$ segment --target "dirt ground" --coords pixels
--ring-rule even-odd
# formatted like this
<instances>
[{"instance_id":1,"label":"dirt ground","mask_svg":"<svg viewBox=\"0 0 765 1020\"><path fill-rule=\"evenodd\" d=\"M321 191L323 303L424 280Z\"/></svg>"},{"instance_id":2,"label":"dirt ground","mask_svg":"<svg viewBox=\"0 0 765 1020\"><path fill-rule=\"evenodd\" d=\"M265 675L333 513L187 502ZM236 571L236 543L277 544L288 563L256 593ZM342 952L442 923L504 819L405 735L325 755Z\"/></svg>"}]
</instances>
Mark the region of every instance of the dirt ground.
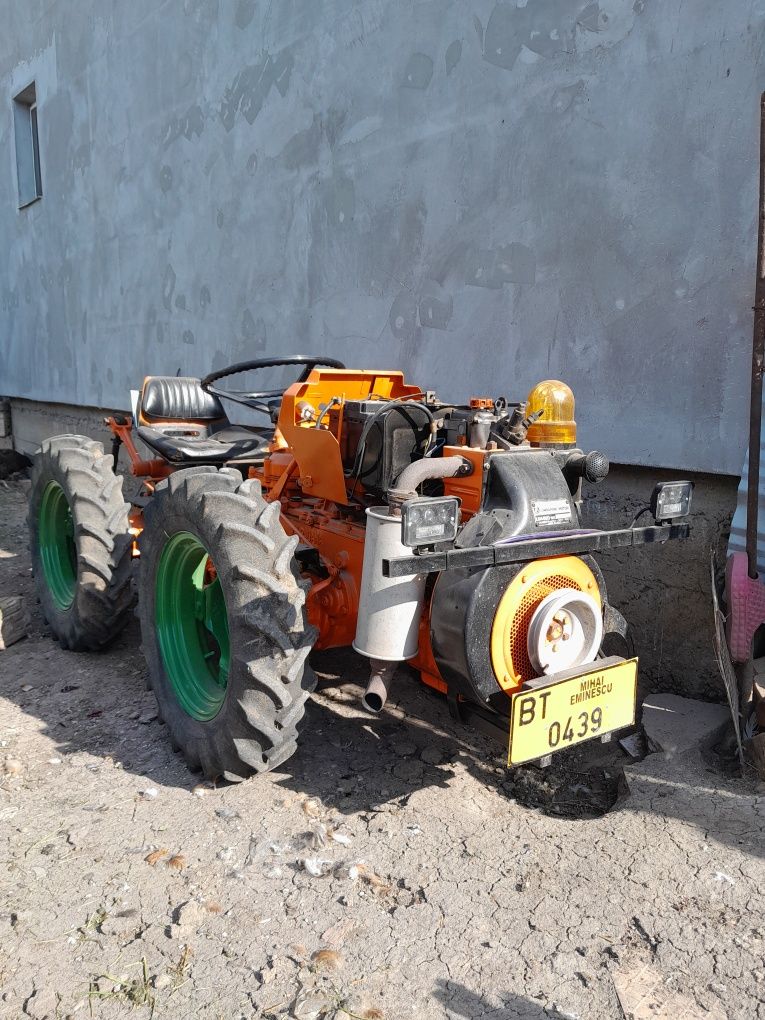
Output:
<instances>
[{"instance_id":1,"label":"dirt ground","mask_svg":"<svg viewBox=\"0 0 765 1020\"><path fill-rule=\"evenodd\" d=\"M445 702L400 672L391 704L378 720L358 710L365 665L350 655L327 656L316 663L323 680L310 708L310 725L299 754L275 773L237 786L202 784L172 751L145 684L139 633L135 625L104 655L80 655L59 650L36 611L26 547L24 482L0 483L0 591L27 596L32 616L31 636L0 654L0 1017L276 1018L580 1018L623 1018L617 992L631 986L649 991L642 1016L702 1017L765 1018L765 790L749 781L731 777L693 751L670 763L657 754L631 766L617 745L590 745L545 771L530 768L507 773L501 747L451 723Z\"/></svg>"}]
</instances>

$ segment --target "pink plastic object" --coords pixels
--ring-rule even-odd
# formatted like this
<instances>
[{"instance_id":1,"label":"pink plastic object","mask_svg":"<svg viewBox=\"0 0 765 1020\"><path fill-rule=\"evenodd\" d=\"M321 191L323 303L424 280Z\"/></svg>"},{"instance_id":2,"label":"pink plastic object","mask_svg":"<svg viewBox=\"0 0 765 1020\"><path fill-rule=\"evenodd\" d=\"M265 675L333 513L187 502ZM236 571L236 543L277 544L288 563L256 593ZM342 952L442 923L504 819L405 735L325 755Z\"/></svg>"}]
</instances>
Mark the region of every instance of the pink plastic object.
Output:
<instances>
[{"instance_id":1,"label":"pink plastic object","mask_svg":"<svg viewBox=\"0 0 765 1020\"><path fill-rule=\"evenodd\" d=\"M726 637L732 660L736 663L743 663L749 660L752 653L752 640L758 628L765 623L765 587L760 579L753 579L748 576L748 563L746 553L738 552L729 556L726 567L726 601L728 610L726 624Z\"/></svg>"}]
</instances>

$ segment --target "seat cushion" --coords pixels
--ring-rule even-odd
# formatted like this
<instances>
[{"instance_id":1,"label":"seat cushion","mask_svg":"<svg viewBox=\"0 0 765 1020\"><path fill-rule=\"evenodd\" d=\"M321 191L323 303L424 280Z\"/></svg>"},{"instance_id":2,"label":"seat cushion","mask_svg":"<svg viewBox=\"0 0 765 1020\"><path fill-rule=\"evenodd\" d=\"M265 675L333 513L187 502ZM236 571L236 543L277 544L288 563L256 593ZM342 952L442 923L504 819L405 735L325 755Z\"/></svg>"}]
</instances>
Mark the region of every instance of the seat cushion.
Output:
<instances>
[{"instance_id":1,"label":"seat cushion","mask_svg":"<svg viewBox=\"0 0 765 1020\"><path fill-rule=\"evenodd\" d=\"M149 426L141 426L136 429L138 437L163 458L174 464L218 464L237 459L257 459L266 455L271 435L270 429L262 431L238 426L225 427L211 435L203 431L195 435L191 429L165 429Z\"/></svg>"},{"instance_id":2,"label":"seat cushion","mask_svg":"<svg viewBox=\"0 0 765 1020\"><path fill-rule=\"evenodd\" d=\"M199 378L187 377L150 377L145 380L141 397L140 409L142 417L147 421L161 420L180 421L190 420L194 421L217 422L225 419L225 411L218 397L203 390Z\"/></svg>"}]
</instances>

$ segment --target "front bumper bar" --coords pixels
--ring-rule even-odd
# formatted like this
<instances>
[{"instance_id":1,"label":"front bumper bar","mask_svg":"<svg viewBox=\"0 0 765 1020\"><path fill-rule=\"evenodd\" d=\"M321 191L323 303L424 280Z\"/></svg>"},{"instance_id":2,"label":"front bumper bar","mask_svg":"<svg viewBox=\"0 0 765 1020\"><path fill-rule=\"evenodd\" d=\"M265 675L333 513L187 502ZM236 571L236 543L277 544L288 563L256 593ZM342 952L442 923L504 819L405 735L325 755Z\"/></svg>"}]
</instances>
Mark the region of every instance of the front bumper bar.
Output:
<instances>
[{"instance_id":1,"label":"front bumper bar","mask_svg":"<svg viewBox=\"0 0 765 1020\"><path fill-rule=\"evenodd\" d=\"M690 532L690 525L685 522L677 524L658 525L609 531L595 531L557 537L520 539L509 543L433 552L424 552L382 561L382 576L393 578L415 574L431 573L460 568L488 567L529 561L546 557L600 552L615 548L621 548L686 539Z\"/></svg>"}]
</instances>

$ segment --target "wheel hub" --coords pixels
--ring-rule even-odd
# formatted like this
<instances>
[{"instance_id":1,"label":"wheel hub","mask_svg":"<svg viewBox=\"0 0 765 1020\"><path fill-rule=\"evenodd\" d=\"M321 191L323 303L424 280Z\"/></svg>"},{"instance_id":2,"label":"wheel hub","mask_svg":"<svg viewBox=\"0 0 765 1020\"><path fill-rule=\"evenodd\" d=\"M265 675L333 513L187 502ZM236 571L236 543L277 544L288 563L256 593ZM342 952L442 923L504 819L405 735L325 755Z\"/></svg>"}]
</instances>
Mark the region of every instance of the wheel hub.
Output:
<instances>
[{"instance_id":1,"label":"wheel hub","mask_svg":"<svg viewBox=\"0 0 765 1020\"><path fill-rule=\"evenodd\" d=\"M71 509L64 490L56 481L50 481L43 491L38 516L38 537L40 558L46 583L57 607L62 610L70 609L76 592L78 570L77 553Z\"/></svg>"},{"instance_id":2,"label":"wheel hub","mask_svg":"<svg viewBox=\"0 0 765 1020\"><path fill-rule=\"evenodd\" d=\"M163 548L156 575L155 604L155 626L164 666L179 704L188 715L200 721L208 721L217 715L225 700L230 660L230 646L227 611L223 591L212 561L204 545L190 532L181 532L172 536Z\"/></svg>"}]
</instances>

